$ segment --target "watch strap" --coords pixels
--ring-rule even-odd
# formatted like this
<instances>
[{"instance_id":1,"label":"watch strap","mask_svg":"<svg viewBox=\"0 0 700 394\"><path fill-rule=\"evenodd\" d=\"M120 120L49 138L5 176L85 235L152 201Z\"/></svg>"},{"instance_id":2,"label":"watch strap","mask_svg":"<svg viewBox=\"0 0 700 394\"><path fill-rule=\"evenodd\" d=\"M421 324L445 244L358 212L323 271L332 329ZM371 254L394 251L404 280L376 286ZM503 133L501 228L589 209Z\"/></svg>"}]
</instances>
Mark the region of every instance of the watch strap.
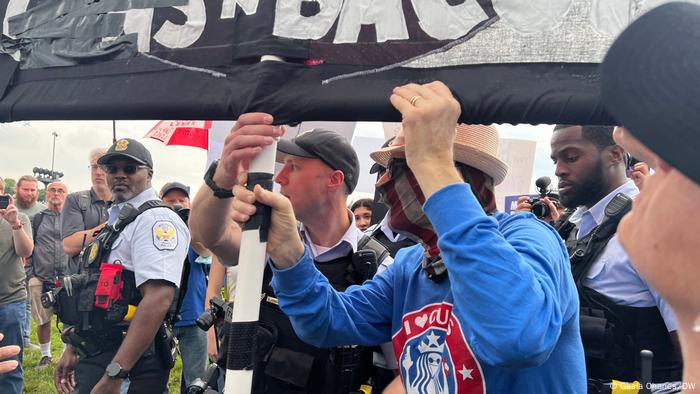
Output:
<instances>
[{"instance_id":1,"label":"watch strap","mask_svg":"<svg viewBox=\"0 0 700 394\"><path fill-rule=\"evenodd\" d=\"M108 365L105 372L108 377L114 379L124 379L128 377L130 372L130 371L123 368L119 363L113 362ZM119 372L114 373L115 368Z\"/></svg>"},{"instance_id":2,"label":"watch strap","mask_svg":"<svg viewBox=\"0 0 700 394\"><path fill-rule=\"evenodd\" d=\"M234 196L231 190L224 189L218 186L213 179L214 174L219 163L218 159L211 164L204 177L205 184L213 191L214 196L220 199L224 199L231 198Z\"/></svg>"}]
</instances>

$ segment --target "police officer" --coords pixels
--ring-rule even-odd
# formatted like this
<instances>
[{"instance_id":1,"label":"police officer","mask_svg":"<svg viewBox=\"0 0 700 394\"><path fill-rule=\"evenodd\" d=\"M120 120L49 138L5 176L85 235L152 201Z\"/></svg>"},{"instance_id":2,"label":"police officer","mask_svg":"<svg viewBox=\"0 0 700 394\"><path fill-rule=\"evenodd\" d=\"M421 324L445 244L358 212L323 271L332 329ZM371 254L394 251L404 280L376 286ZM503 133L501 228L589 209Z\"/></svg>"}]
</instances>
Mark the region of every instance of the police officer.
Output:
<instances>
[{"instance_id":1,"label":"police officer","mask_svg":"<svg viewBox=\"0 0 700 394\"><path fill-rule=\"evenodd\" d=\"M552 205L550 221L558 221L559 233L565 241L571 258L571 265L581 304L581 330L585 353L590 392L604 391L603 383L612 380L632 381L641 379L640 351L646 349L654 352L652 383L673 382L681 379L681 365L676 320L670 307L634 268L628 256L622 248L617 236L617 224L631 206L639 191L632 180L626 178L625 152L612 138L614 128L607 126L589 126L557 125L551 140L551 157L555 164L561 203L570 211L560 217ZM518 211L529 211L532 207L523 199L519 199Z\"/></svg>"},{"instance_id":2,"label":"police officer","mask_svg":"<svg viewBox=\"0 0 700 394\"><path fill-rule=\"evenodd\" d=\"M127 327L121 323L110 325L105 323L104 313L96 307L97 300L88 287L77 290L81 301L88 300L87 309L91 309L86 319L79 319L80 323L64 332L64 340L76 337L84 339L87 344L81 351L81 342L69 343L55 371L55 384L58 392L93 393L119 393L122 383L128 384L128 393L166 393L171 362L159 350L159 339L168 332L163 331L164 321L174 301L174 294L180 283L182 268L190 238L186 224L170 209L164 206L151 186L153 163L150 153L141 143L131 139L121 139L114 143L98 162L106 171L114 202L109 211L108 225L91 245L87 247L80 267L83 273L93 274L96 260L101 259L100 276L107 263L123 267L123 298L130 304L138 306ZM115 230L119 233L112 243L105 241ZM83 301L79 306L86 309Z\"/></svg>"},{"instance_id":3,"label":"police officer","mask_svg":"<svg viewBox=\"0 0 700 394\"><path fill-rule=\"evenodd\" d=\"M355 226L353 213L346 206L347 196L356 188L359 172L359 161L353 148L347 140L335 132L315 128L290 140L281 140L278 146L279 156L284 165L275 177L282 193L290 198L296 214L302 224L299 229L302 238L312 252L316 264L334 286L341 291L353 284L361 284L366 278L366 273L350 268L359 250L366 250L367 245L363 245L363 233ZM372 364L371 352L354 347L350 348L320 349L306 344L296 336L288 319L278 307L276 296L269 285L270 273L263 285L264 296L261 303L260 320L273 325L276 339L265 364L258 364L255 370L253 391L257 393L347 393L358 389L369 375ZM260 141L271 142L270 135L279 131L271 125L272 116L261 113L248 113L239 118L224 148L221 161L212 166L205 177L208 186L201 188L194 202L190 222L195 240L201 241L224 262L237 262L240 228L234 222L220 220L231 212L231 188L237 183L239 172L238 167L248 150L255 150ZM393 261L379 244L380 250L374 262L377 273Z\"/></svg>"}]
</instances>

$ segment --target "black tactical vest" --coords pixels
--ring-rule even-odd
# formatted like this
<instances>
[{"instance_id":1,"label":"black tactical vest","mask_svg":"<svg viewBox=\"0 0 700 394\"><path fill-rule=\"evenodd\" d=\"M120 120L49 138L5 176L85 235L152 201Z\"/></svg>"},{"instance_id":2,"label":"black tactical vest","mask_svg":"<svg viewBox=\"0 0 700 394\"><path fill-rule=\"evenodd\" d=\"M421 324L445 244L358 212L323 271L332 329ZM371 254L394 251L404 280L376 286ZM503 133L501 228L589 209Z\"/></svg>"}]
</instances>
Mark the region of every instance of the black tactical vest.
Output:
<instances>
[{"instance_id":1,"label":"black tactical vest","mask_svg":"<svg viewBox=\"0 0 700 394\"><path fill-rule=\"evenodd\" d=\"M261 325L274 332L274 346L263 356L263 360L257 362L254 370L253 393L298 393L345 394L358 389L360 385L366 382L372 371L372 354L369 348L358 346L350 346L338 348L318 348L305 343L296 335L289 319L278 306L277 299L271 286L272 271L266 266L259 318ZM377 262L382 262L388 252L379 245L367 243L366 236L358 244L358 251L328 262L314 262L316 267L324 274L335 290L343 291L353 284L360 284L375 274ZM358 265L358 258L364 248L375 251L375 268L368 271Z\"/></svg>"},{"instance_id":2,"label":"black tactical vest","mask_svg":"<svg viewBox=\"0 0 700 394\"><path fill-rule=\"evenodd\" d=\"M56 306L58 318L64 323L76 327L79 331L108 334L113 331L118 331L130 305L138 305L141 299L141 295L137 288L133 271L124 269L122 273L123 288L121 292L122 298L106 310L95 307L95 295L100 273L100 265L104 262L109 262L109 257L114 243L126 226L132 222L142 213L149 209L160 207L168 207L159 200L152 200L143 204L137 209L130 205L126 205L120 212L119 218L115 224L106 226L90 244L85 248L77 274L58 279L62 288L59 293Z\"/></svg>"},{"instance_id":3,"label":"black tactical vest","mask_svg":"<svg viewBox=\"0 0 700 394\"><path fill-rule=\"evenodd\" d=\"M559 233L565 241L570 257L573 276L577 287L581 307L580 326L586 360L587 374L589 379L632 381L641 381L640 351L646 349L654 352L652 382L665 382L681 380L682 372L682 363L680 354L676 351L662 317L657 307L633 307L615 304L610 298L590 288L583 286L582 283L593 264L601 255L610 239L615 235L620 220L631 208L632 200L624 194L617 194L605 209L606 217L603 223L580 240L576 239L575 225L567 220L571 213L560 222Z\"/></svg>"}]
</instances>

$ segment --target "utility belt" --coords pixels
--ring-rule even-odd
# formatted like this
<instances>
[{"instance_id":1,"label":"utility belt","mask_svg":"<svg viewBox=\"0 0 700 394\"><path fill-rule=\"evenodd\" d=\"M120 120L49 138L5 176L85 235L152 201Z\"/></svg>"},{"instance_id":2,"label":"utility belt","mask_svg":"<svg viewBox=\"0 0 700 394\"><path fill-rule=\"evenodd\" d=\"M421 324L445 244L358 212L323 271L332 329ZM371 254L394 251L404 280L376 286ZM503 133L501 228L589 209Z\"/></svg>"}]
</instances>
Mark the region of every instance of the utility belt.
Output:
<instances>
[{"instance_id":1,"label":"utility belt","mask_svg":"<svg viewBox=\"0 0 700 394\"><path fill-rule=\"evenodd\" d=\"M123 329L114 328L110 330L102 331L82 331L74 327L68 327L62 331L61 338L63 342L73 347L81 358L89 358L97 356L103 353L116 351L121 345L128 327L124 326ZM172 329L168 323L163 322L158 331L153 341L142 355L141 357L155 356L159 358L166 369L170 369L174 366L176 357L177 341L174 336Z\"/></svg>"}]
</instances>

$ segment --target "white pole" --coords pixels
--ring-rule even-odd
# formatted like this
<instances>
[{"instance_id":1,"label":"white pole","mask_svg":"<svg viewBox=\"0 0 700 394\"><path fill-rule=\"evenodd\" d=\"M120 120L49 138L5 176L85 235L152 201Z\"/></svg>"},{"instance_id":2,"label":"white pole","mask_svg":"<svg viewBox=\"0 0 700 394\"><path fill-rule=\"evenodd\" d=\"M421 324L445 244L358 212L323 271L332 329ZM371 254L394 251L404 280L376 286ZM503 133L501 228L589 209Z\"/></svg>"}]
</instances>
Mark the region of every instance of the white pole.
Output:
<instances>
[{"instance_id":1,"label":"white pole","mask_svg":"<svg viewBox=\"0 0 700 394\"><path fill-rule=\"evenodd\" d=\"M238 262L239 269L237 283L235 291L235 300L232 319L232 323L255 322L259 320L260 303L262 290L262 285L266 260L266 241L260 239L260 233L259 228L243 230ZM234 369L227 365L224 393L229 394L249 394L252 390L253 370L238 366ZM249 173L268 174L271 180L274 172L277 142L264 148L260 154L250 163ZM276 56L267 55L262 57L260 61L282 61L282 59ZM229 342L236 336L235 332L229 335ZM229 344L229 352L235 349ZM269 217L262 222L269 222ZM251 341L253 338L242 338Z\"/></svg>"},{"instance_id":2,"label":"white pole","mask_svg":"<svg viewBox=\"0 0 700 394\"><path fill-rule=\"evenodd\" d=\"M249 322L257 322L259 317L260 304L263 278L266 261L266 248L267 242L260 239L260 231L257 229L243 230L238 262L239 271L235 294L235 301L233 310L232 323ZM224 393L231 394L236 393L247 394L251 392L253 369L231 369L227 367ZM269 174L271 179L274 171L276 150L276 141L265 148L251 163L249 173L260 173ZM234 350L229 345L229 351ZM247 338L250 342L253 338ZM233 337L229 336L229 341Z\"/></svg>"}]
</instances>

